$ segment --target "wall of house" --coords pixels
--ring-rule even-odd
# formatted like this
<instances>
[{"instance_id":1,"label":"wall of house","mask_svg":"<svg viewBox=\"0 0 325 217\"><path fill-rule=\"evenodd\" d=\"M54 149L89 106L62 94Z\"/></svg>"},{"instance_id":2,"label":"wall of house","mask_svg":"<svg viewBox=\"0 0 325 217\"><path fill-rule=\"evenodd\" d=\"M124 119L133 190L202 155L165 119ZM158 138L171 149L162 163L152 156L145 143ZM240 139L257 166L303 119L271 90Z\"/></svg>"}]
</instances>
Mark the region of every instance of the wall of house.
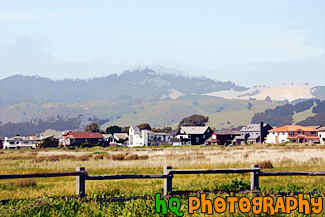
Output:
<instances>
[{"instance_id":1,"label":"wall of house","mask_svg":"<svg viewBox=\"0 0 325 217\"><path fill-rule=\"evenodd\" d=\"M289 136L288 132L279 132L278 141L278 143L283 143L289 141L288 138L288 134Z\"/></svg>"},{"instance_id":2,"label":"wall of house","mask_svg":"<svg viewBox=\"0 0 325 217\"><path fill-rule=\"evenodd\" d=\"M318 132L318 135L320 139L320 144L325 144L325 132Z\"/></svg>"},{"instance_id":3,"label":"wall of house","mask_svg":"<svg viewBox=\"0 0 325 217\"><path fill-rule=\"evenodd\" d=\"M276 132L269 132L269 134L268 134L266 139L265 142L268 143L273 144L277 143L277 139L278 135L277 137L278 133Z\"/></svg>"}]
</instances>

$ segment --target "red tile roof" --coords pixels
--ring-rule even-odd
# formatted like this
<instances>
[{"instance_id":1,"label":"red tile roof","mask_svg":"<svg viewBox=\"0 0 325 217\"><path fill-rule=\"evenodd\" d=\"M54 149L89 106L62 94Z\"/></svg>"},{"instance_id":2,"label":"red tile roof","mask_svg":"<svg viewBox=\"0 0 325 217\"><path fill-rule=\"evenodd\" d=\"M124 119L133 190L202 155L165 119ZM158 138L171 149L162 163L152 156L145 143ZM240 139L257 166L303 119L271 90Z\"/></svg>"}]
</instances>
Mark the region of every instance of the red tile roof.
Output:
<instances>
[{"instance_id":1,"label":"red tile roof","mask_svg":"<svg viewBox=\"0 0 325 217\"><path fill-rule=\"evenodd\" d=\"M73 138L104 138L104 137L101 133L95 132L69 132L67 134L69 135Z\"/></svg>"},{"instance_id":2,"label":"red tile roof","mask_svg":"<svg viewBox=\"0 0 325 217\"><path fill-rule=\"evenodd\" d=\"M301 126L297 125L287 125L282 127L271 129L273 130L269 130L269 132L281 132L298 131L318 131L318 130L314 128Z\"/></svg>"}]
</instances>

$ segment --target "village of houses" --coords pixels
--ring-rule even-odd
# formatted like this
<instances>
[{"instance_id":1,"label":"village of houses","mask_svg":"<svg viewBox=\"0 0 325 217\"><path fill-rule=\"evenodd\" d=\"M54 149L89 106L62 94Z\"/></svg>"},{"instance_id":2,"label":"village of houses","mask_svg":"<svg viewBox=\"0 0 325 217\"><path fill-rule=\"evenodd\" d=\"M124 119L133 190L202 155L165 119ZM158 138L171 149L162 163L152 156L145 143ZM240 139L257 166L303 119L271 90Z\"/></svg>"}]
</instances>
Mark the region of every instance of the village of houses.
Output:
<instances>
[{"instance_id":1,"label":"village of houses","mask_svg":"<svg viewBox=\"0 0 325 217\"><path fill-rule=\"evenodd\" d=\"M168 145L172 146L195 145L221 145L225 146L264 143L271 144L280 144L288 142L293 143L318 144L325 144L325 126L308 126L290 125L274 128L268 124L262 122L258 124L250 124L242 128L238 131L232 130L214 130L208 126L182 126L176 130L172 130L170 133L160 132L155 132L148 130L141 130L136 126L130 126L128 133L103 134L98 132L86 132L64 131L58 135L36 136L28 136L24 137L20 136L10 137L12 138L4 137L0 144L0 148L7 149L37 148L40 143L50 139L56 142L59 147L80 147L83 143L98 144L102 144L106 146L125 146L129 147L154 146Z\"/></svg>"}]
</instances>

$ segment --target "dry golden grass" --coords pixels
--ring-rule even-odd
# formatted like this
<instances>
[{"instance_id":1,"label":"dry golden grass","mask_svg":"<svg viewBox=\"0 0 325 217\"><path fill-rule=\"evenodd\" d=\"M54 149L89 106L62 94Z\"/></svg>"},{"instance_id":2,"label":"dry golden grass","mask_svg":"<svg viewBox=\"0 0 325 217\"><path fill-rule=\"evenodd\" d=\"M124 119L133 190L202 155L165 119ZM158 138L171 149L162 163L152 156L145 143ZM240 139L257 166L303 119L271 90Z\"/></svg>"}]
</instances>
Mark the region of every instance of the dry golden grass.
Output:
<instances>
[{"instance_id":1,"label":"dry golden grass","mask_svg":"<svg viewBox=\"0 0 325 217\"><path fill-rule=\"evenodd\" d=\"M289 149L284 147L265 147L243 146L241 147L199 147L143 148L132 149L128 148L116 148L89 149L73 151L69 150L49 150L25 151L21 153L14 151L5 151L1 154L0 169L0 174L5 174L51 172L60 172L75 171L77 167L85 167L89 175L122 174L162 174L164 166L169 165L175 168L197 168L201 169L222 168L247 168L258 162L265 163L266 167L269 160L273 167L272 171L325 171L324 158L324 149L320 147L302 147ZM56 178L40 178L34 179L37 185L33 187L19 187L15 190L1 190L0 199L37 197L46 195L50 196L71 195L75 194L75 177L60 177ZM100 191L112 191L117 188L124 195L140 195L159 192L162 188L162 180L114 180L110 181L87 181L86 190L90 194ZM228 175L175 175L173 182L176 189L210 189L217 185L239 176L238 174ZM270 186L290 183L303 186L317 186L325 181L323 177L308 177L308 179L298 179L294 177L261 177L261 186ZM0 184L9 185L8 180L1 180ZM242 176L246 181L249 181L249 173Z\"/></svg>"}]
</instances>

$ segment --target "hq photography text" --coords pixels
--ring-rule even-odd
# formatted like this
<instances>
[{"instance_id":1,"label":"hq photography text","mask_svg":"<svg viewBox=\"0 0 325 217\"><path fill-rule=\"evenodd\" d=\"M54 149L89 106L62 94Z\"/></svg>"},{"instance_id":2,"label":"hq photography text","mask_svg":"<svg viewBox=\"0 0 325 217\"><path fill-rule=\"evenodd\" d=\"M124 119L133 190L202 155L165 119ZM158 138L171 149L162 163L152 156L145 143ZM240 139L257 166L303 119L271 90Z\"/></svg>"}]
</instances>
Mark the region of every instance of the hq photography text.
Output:
<instances>
[{"instance_id":1,"label":"hq photography text","mask_svg":"<svg viewBox=\"0 0 325 217\"><path fill-rule=\"evenodd\" d=\"M234 214L237 208L242 213L247 213L251 212L258 215L263 213L272 215L280 213L289 214L295 210L303 214L307 215L312 213L317 214L321 213L323 209L323 199L321 196L315 197L311 197L310 200L304 199L304 194L298 194L297 197L291 196L279 197L261 196L251 197L251 198L243 196L242 197L230 196L224 198L217 196L214 200L206 198L206 194L200 194L200 197L194 196L189 196L187 204L188 206L187 214L192 214L196 211L210 215L214 213L222 213L229 212L229 214ZM184 216L184 210L181 209L182 205L180 199L176 197L162 198L160 194L155 194L155 205L156 213L166 214L169 212L173 213L178 216Z\"/></svg>"}]
</instances>

